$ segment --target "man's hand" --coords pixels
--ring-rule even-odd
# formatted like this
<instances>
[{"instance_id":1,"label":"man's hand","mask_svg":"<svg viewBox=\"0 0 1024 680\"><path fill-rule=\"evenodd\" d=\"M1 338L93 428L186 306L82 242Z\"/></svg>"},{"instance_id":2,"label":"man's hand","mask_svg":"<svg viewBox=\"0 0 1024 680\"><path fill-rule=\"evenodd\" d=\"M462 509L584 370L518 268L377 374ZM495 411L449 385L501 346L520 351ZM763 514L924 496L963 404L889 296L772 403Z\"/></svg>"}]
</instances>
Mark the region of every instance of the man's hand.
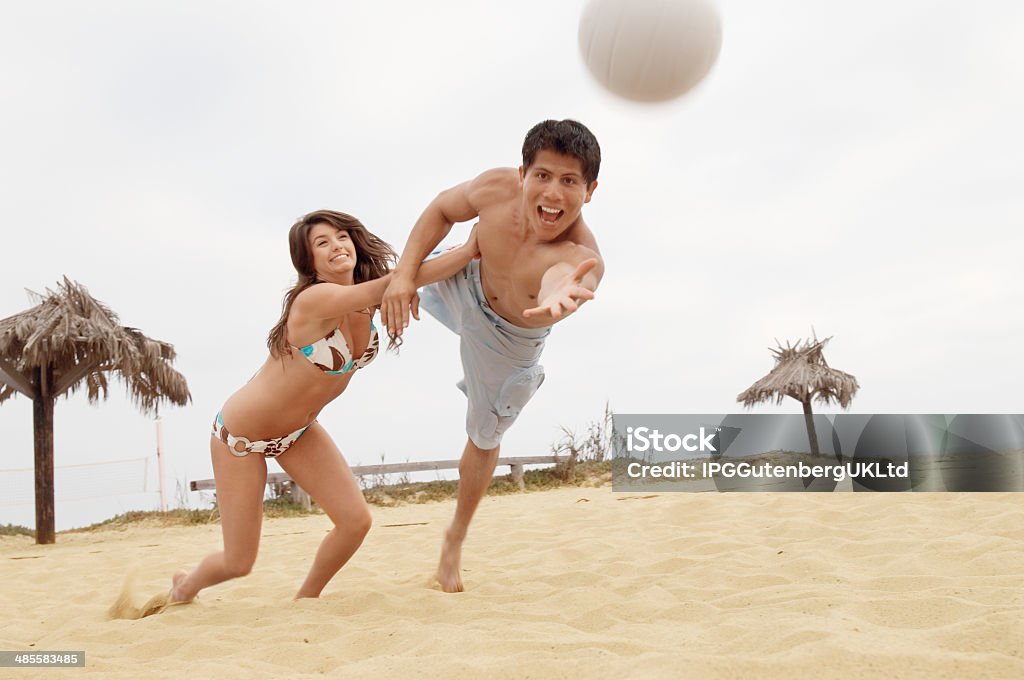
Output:
<instances>
[{"instance_id":1,"label":"man's hand","mask_svg":"<svg viewBox=\"0 0 1024 680\"><path fill-rule=\"evenodd\" d=\"M523 312L524 318L541 318L548 317L553 321L559 320L566 315L576 311L582 302L594 299L594 292L582 285L583 278L598 265L598 259L590 258L579 264L573 272L554 282L550 292L544 294L537 307L528 309Z\"/></svg>"},{"instance_id":2,"label":"man's hand","mask_svg":"<svg viewBox=\"0 0 1024 680\"><path fill-rule=\"evenodd\" d=\"M392 274L392 278L383 296L381 307L381 321L387 326L390 337L400 337L404 329L408 327L410 312L415 319L419 320L418 308L419 304L419 298L414 278L403 275L396 271Z\"/></svg>"}]
</instances>

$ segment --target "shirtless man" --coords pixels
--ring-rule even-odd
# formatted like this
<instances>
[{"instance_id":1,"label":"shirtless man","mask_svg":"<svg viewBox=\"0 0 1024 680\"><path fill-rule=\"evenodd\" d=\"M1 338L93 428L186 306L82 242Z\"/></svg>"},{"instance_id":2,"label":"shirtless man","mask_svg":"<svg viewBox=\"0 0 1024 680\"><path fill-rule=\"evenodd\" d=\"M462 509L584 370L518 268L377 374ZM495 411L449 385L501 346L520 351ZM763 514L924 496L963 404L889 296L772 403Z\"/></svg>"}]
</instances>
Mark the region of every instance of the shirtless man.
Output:
<instances>
[{"instance_id":1,"label":"shirtless man","mask_svg":"<svg viewBox=\"0 0 1024 680\"><path fill-rule=\"evenodd\" d=\"M461 548L473 515L492 478L498 460L501 437L543 381L545 372L538 362L551 325L568 317L586 300L591 300L605 270L594 237L580 214L596 187L601 155L597 140L585 126L573 120L547 120L531 128L524 141L522 167L489 169L476 178L441 192L428 206L414 226L382 301L381 316L392 336L400 335L412 316L418 319L419 298L414 282L420 264L456 223L478 218L477 235L480 257L454 276L422 289L425 309L459 335L464 378L458 385L468 398L466 425L468 439L460 461L457 509L443 541L437 577L444 592L463 591L460 570Z\"/></svg>"}]
</instances>

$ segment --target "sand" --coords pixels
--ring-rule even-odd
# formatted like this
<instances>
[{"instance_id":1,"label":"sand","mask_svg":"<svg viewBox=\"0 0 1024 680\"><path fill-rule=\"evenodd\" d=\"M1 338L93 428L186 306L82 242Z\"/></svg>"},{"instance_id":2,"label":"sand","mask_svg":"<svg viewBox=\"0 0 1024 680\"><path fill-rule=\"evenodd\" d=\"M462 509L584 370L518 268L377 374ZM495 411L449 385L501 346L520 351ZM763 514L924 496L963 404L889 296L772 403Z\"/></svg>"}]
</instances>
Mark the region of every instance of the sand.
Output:
<instances>
[{"instance_id":1,"label":"sand","mask_svg":"<svg viewBox=\"0 0 1024 680\"><path fill-rule=\"evenodd\" d=\"M569 489L484 499L463 555L466 593L451 595L429 587L442 532L453 510L452 502L373 510L375 524L362 548L317 601L290 601L329 522L322 516L265 521L260 557L251 576L204 591L200 602L139 620L109 620L106 613L129 570L138 567L138 603L167 588L169 575L219 546L219 526L133 529L59 535L57 546L36 546L27 538L0 538L0 650L85 650L87 667L59 673L124 678L361 677L475 677L907 678L1024 677L1024 494L734 494L700 493L617 494L606 487ZM0 670L0 677L54 677L55 670Z\"/></svg>"}]
</instances>

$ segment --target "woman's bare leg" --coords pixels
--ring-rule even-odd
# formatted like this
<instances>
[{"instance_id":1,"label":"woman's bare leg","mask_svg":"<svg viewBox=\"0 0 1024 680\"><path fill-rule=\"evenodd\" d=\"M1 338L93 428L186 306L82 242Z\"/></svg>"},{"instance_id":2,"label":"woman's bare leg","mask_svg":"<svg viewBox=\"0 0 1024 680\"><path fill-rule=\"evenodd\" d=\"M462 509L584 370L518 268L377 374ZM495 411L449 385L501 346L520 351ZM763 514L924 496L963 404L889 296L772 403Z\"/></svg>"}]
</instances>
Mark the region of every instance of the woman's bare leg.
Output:
<instances>
[{"instance_id":1,"label":"woman's bare leg","mask_svg":"<svg viewBox=\"0 0 1024 680\"><path fill-rule=\"evenodd\" d=\"M322 541L308 575L296 594L296 599L318 597L325 586L357 550L370 528L372 520L369 510L358 484L336 445L321 425L315 421L288 451L277 459L280 464L289 475L325 512L335 525Z\"/></svg>"},{"instance_id":2,"label":"woman's bare leg","mask_svg":"<svg viewBox=\"0 0 1024 680\"><path fill-rule=\"evenodd\" d=\"M250 454L244 457L234 456L223 442L211 437L211 454L216 482L217 503L221 518L224 550L208 554L192 572L179 571L172 578L172 587L169 599L171 603L191 601L203 589L227 580L247 575L251 570L258 552L263 512L263 500L267 474L265 458L259 454Z\"/></svg>"}]
</instances>

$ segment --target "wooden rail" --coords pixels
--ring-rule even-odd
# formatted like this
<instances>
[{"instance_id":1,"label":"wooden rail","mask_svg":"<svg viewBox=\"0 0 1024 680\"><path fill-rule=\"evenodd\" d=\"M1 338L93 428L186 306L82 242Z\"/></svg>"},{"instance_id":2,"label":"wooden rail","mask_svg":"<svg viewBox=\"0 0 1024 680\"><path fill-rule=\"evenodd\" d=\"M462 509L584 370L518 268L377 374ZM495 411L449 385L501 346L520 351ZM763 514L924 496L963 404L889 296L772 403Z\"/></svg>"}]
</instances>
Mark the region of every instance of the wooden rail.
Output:
<instances>
[{"instance_id":1,"label":"wooden rail","mask_svg":"<svg viewBox=\"0 0 1024 680\"><path fill-rule=\"evenodd\" d=\"M355 476L380 475L411 472L418 472L458 468L460 460L449 460L352 466L351 470ZM497 466L509 466L512 478L520 490L524 490L523 471L524 465L541 464L556 464L568 461L569 455L549 455L545 456L527 456L498 458ZM190 487L192 491L207 490L215 490L215 479L210 479L190 481ZM308 508L310 497L293 482L293 499ZM267 484L274 484L291 481L287 473L280 472L267 474Z\"/></svg>"}]
</instances>

